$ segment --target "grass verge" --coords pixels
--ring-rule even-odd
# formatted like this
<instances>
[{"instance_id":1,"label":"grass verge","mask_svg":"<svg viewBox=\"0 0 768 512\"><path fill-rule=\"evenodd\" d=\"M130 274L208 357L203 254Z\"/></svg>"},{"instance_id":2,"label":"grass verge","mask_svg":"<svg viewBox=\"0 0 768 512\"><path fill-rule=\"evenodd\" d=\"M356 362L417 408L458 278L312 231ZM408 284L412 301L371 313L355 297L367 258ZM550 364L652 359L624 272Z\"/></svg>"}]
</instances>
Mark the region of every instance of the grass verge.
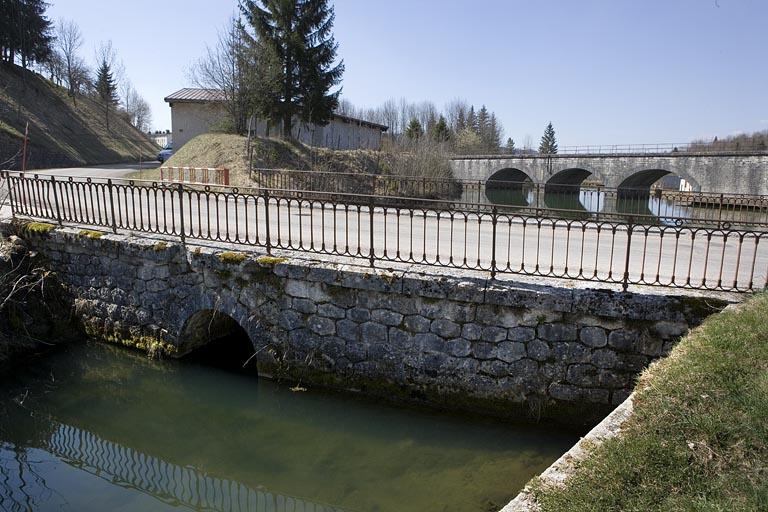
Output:
<instances>
[{"instance_id":1,"label":"grass verge","mask_svg":"<svg viewBox=\"0 0 768 512\"><path fill-rule=\"evenodd\" d=\"M712 317L682 340L668 357L655 363L642 375L637 388L634 414L625 425L622 435L607 441L599 447L580 465L562 489L533 482L534 494L543 511L670 511L674 510L733 511L768 510L768 321L768 294L764 293L750 299L737 310L729 310Z\"/></svg>"}]
</instances>

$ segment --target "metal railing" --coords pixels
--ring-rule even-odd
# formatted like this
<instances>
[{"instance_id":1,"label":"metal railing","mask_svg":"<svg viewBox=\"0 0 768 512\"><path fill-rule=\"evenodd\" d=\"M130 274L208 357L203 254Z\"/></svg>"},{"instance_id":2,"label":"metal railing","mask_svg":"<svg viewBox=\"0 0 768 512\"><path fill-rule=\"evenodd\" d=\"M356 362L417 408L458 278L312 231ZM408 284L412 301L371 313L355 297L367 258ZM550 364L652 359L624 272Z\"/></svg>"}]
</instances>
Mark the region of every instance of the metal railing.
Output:
<instances>
[{"instance_id":1,"label":"metal railing","mask_svg":"<svg viewBox=\"0 0 768 512\"><path fill-rule=\"evenodd\" d=\"M548 155L529 148L515 149L513 153L509 153L502 147L499 152L490 154L462 155L453 155L452 158L461 159L473 159L487 157L496 158L506 156L540 158L553 157L553 158L576 155L650 155L681 156L693 154L758 155L768 154L768 143L757 141L742 142L725 140L714 142L656 143L649 144L577 145L560 145L557 154Z\"/></svg>"},{"instance_id":2,"label":"metal railing","mask_svg":"<svg viewBox=\"0 0 768 512\"><path fill-rule=\"evenodd\" d=\"M501 210L543 217L627 221L631 215L634 223L727 228L736 227L768 227L768 196L685 191L646 187L610 188L595 184L535 184L529 181L489 180L459 180L443 178L354 173L267 169L254 169L251 178L261 186L277 190L302 190L306 197L328 198L330 193L345 193L377 196L376 205L395 204L390 198L409 198L443 200L452 204L454 209L476 209L490 211L495 207Z\"/></svg>"},{"instance_id":3,"label":"metal railing","mask_svg":"<svg viewBox=\"0 0 768 512\"><path fill-rule=\"evenodd\" d=\"M185 167L176 167L164 166L160 168L160 180L166 182L177 182L203 184L225 185L226 186L230 184L230 171L226 168L207 168Z\"/></svg>"},{"instance_id":4,"label":"metal railing","mask_svg":"<svg viewBox=\"0 0 768 512\"><path fill-rule=\"evenodd\" d=\"M365 259L371 265L394 262L483 271L494 277L500 273L579 280L618 285L625 290L631 285L650 285L708 290L743 292L764 289L768 283L768 232L728 228L637 224L631 216L624 221L585 219L559 219L489 208L456 209L451 202L423 199L415 206L412 198L394 198L409 206L378 204L379 196L339 193L323 199L299 190L242 190L235 188L133 181L122 182L34 176L5 172L1 175L8 183L13 214L55 222L175 236L180 238L224 242L265 248L267 252L279 249Z\"/></svg>"}]
</instances>

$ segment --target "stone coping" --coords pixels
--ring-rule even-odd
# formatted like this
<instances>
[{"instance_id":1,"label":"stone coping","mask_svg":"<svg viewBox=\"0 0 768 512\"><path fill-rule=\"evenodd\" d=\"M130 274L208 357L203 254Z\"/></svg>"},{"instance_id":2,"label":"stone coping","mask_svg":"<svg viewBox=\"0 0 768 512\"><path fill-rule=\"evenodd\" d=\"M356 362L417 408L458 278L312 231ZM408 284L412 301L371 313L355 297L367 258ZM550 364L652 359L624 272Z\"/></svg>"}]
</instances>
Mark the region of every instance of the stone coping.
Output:
<instances>
[{"instance_id":1,"label":"stone coping","mask_svg":"<svg viewBox=\"0 0 768 512\"><path fill-rule=\"evenodd\" d=\"M634 408L634 391L630 396L564 454L537 477L543 486L553 486L562 487L577 468L580 462L589 457L596 447L600 446L607 440L620 435L623 427L632 415ZM502 508L500 512L538 512L541 508L536 501L529 483L512 501Z\"/></svg>"}]
</instances>

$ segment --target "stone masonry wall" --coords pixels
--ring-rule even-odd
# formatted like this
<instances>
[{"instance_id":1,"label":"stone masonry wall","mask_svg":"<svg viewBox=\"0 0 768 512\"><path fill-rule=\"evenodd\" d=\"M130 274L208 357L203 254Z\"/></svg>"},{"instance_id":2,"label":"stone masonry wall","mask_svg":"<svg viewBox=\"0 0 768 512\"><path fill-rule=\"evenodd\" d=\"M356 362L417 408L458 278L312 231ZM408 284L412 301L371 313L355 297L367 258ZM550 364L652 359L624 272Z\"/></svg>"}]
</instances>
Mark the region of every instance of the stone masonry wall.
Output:
<instances>
[{"instance_id":1,"label":"stone masonry wall","mask_svg":"<svg viewBox=\"0 0 768 512\"><path fill-rule=\"evenodd\" d=\"M358 389L389 398L424 401L453 408L480 411L507 416L553 416L568 413L581 419L600 416L629 395L635 377L649 362L667 352L678 337L724 303L693 298L539 286L484 278L454 270L408 267L391 272L310 259L289 253L287 261L253 253L222 252L222 247L185 247L177 243L116 235L93 238L74 230L58 229L45 234L27 235L28 242L45 256L73 295L76 311L92 336L178 356L190 351L207 338L195 332L213 310L230 316L244 328L254 345L260 373L300 380L303 384Z\"/></svg>"}]
</instances>

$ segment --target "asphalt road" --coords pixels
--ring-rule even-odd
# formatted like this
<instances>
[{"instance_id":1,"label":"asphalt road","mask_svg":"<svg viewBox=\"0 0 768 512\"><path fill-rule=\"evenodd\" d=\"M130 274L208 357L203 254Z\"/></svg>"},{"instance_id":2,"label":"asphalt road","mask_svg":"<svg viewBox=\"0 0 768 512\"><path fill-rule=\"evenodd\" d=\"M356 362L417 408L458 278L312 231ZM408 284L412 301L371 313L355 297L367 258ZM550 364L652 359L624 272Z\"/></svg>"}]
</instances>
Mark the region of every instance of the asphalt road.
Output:
<instances>
[{"instance_id":1,"label":"asphalt road","mask_svg":"<svg viewBox=\"0 0 768 512\"><path fill-rule=\"evenodd\" d=\"M719 281L726 288L764 288L768 274L768 233L746 233L635 226L630 241L626 227L566 221L526 220L513 216L499 216L495 232L490 215L465 212L442 212L375 208L372 215L367 206L347 206L283 199L271 199L267 207L262 198L200 192L185 195L183 212L185 231L189 237L230 242L264 245L268 237L272 247L347 255L368 258L371 252L371 228L375 258L379 259L432 264L489 270L495 257L497 269L504 271L621 281L627 260L630 282L652 282L716 286ZM179 234L182 220L178 194L162 189L138 189L117 184L113 190L116 224L120 229ZM65 221L110 227L112 223L108 191L105 185L63 185L59 191L60 213ZM29 187L17 197L32 216L56 217L49 188L45 194ZM40 173L71 177L121 178L136 170L132 168L103 167L45 171Z\"/></svg>"}]
</instances>

